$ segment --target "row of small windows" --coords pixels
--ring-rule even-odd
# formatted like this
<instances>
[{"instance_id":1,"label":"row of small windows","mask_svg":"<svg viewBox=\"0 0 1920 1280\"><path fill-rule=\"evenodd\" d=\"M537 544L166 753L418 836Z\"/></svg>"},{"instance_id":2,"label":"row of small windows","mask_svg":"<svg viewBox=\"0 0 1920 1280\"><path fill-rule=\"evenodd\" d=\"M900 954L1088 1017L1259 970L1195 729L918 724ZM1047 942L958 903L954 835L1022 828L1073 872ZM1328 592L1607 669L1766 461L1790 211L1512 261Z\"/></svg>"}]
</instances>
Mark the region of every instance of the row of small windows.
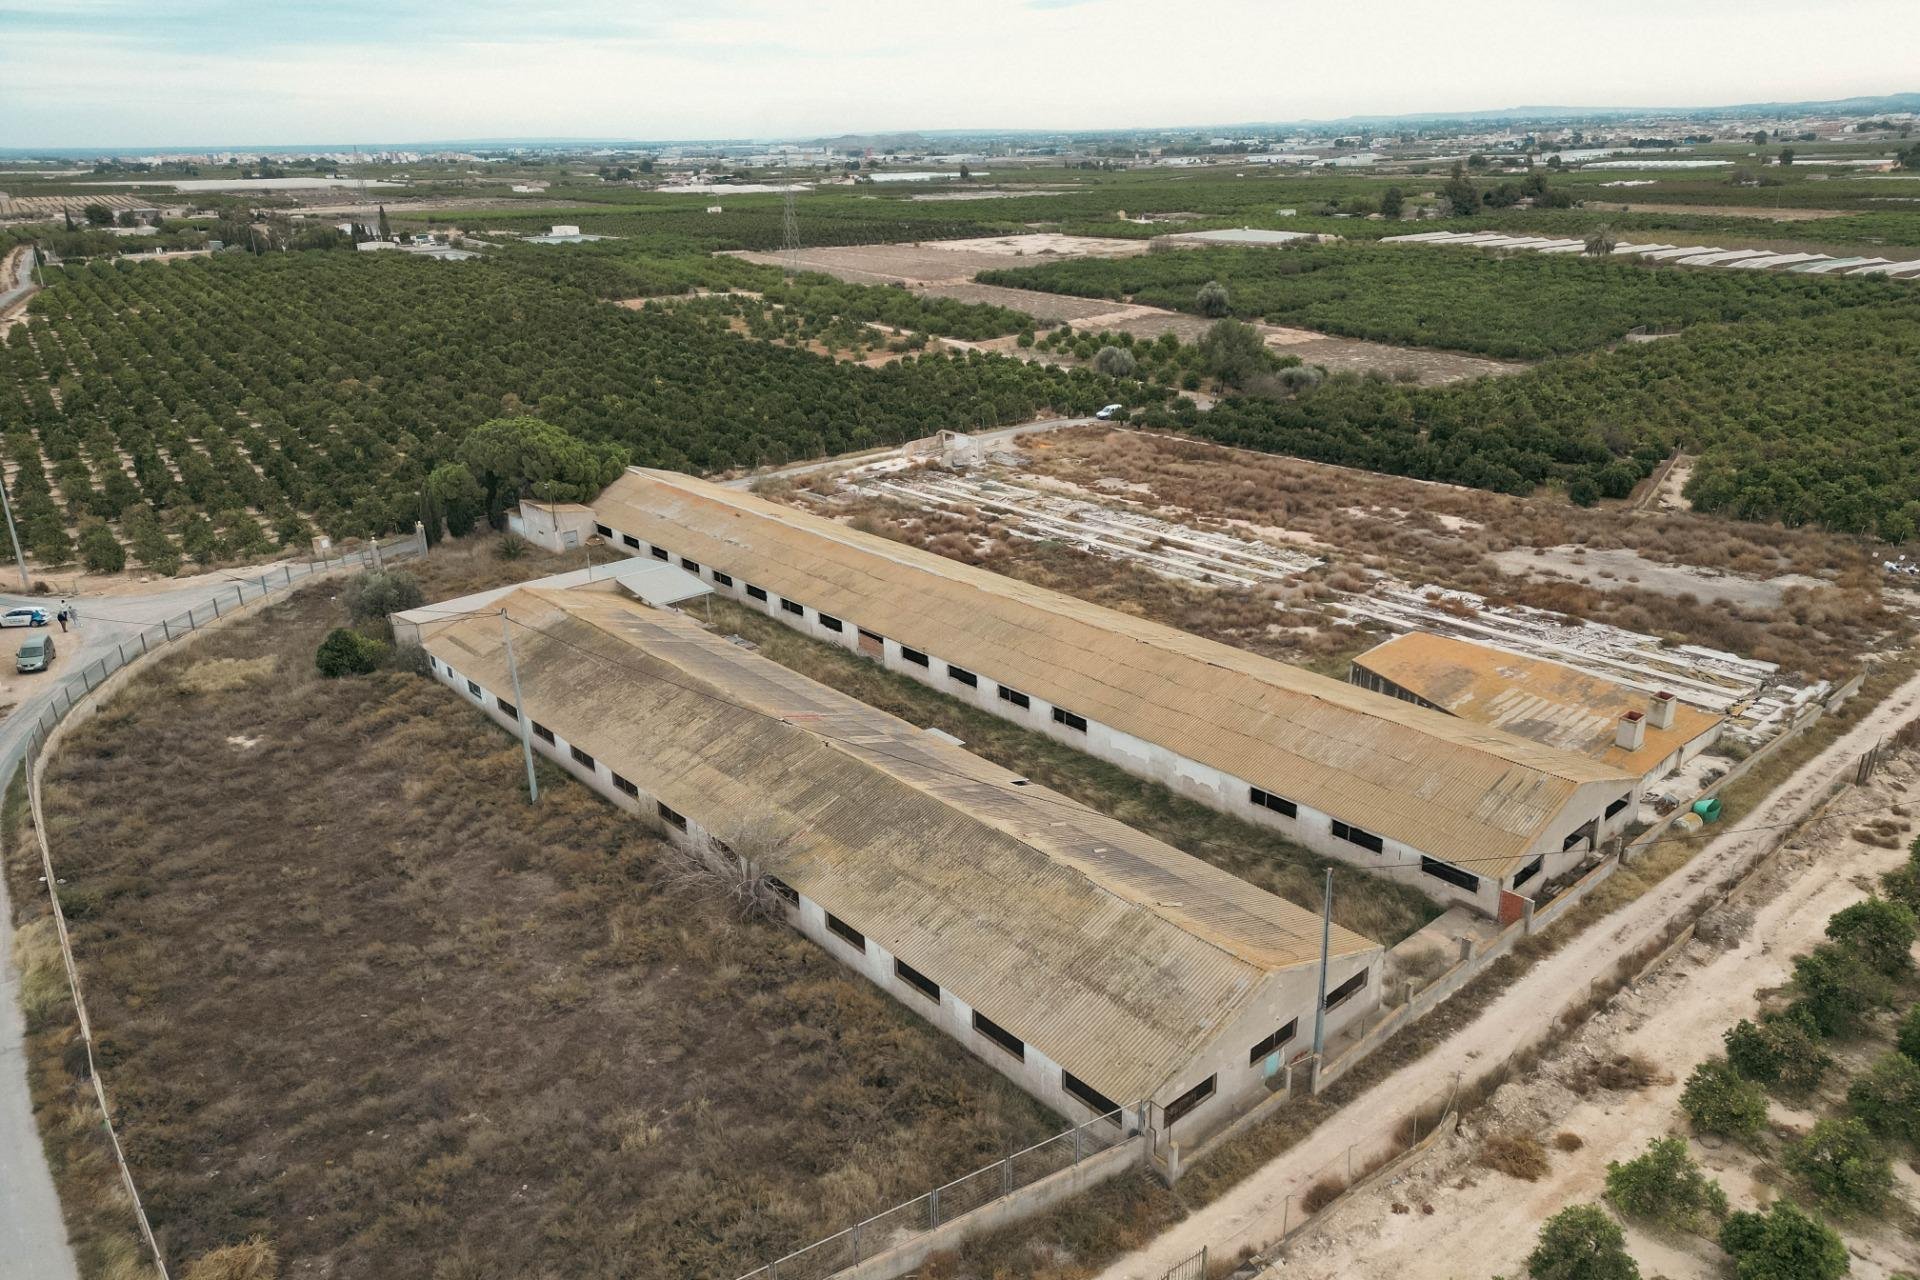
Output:
<instances>
[{"instance_id":1,"label":"row of small windows","mask_svg":"<svg viewBox=\"0 0 1920 1280\"><path fill-rule=\"evenodd\" d=\"M1368 971L1364 967L1327 994L1323 1007L1327 1011L1333 1010L1366 987L1368 979Z\"/></svg>"},{"instance_id":2,"label":"row of small windows","mask_svg":"<svg viewBox=\"0 0 1920 1280\"><path fill-rule=\"evenodd\" d=\"M1249 1056L1249 1065L1256 1065L1292 1039L1296 1035L1298 1019L1293 1019L1252 1046Z\"/></svg>"},{"instance_id":3,"label":"row of small windows","mask_svg":"<svg viewBox=\"0 0 1920 1280\"><path fill-rule=\"evenodd\" d=\"M1471 892L1477 892L1479 887L1479 877L1445 862L1423 855L1421 859L1421 869L1423 873Z\"/></svg>"},{"instance_id":4,"label":"row of small windows","mask_svg":"<svg viewBox=\"0 0 1920 1280\"><path fill-rule=\"evenodd\" d=\"M1625 809L1631 803L1631 793L1618 798L1607 806L1604 812L1605 819L1611 819Z\"/></svg>"},{"instance_id":5,"label":"row of small windows","mask_svg":"<svg viewBox=\"0 0 1920 1280\"><path fill-rule=\"evenodd\" d=\"M1332 823L1332 833L1336 838L1344 840L1375 853L1384 852L1384 843L1381 837L1341 821L1335 819Z\"/></svg>"},{"instance_id":6,"label":"row of small windows","mask_svg":"<svg viewBox=\"0 0 1920 1280\"><path fill-rule=\"evenodd\" d=\"M921 651L904 646L900 648L901 657L907 662L924 667L930 667L930 660L928 655Z\"/></svg>"},{"instance_id":7,"label":"row of small windows","mask_svg":"<svg viewBox=\"0 0 1920 1280\"><path fill-rule=\"evenodd\" d=\"M1088 723L1084 717L1056 706L1052 708L1051 716L1054 722L1083 733L1087 731Z\"/></svg>"},{"instance_id":8,"label":"row of small windows","mask_svg":"<svg viewBox=\"0 0 1920 1280\"><path fill-rule=\"evenodd\" d=\"M1001 685L998 689L998 698L1023 709L1030 707L1030 700L1027 694L1007 686Z\"/></svg>"},{"instance_id":9,"label":"row of small windows","mask_svg":"<svg viewBox=\"0 0 1920 1280\"><path fill-rule=\"evenodd\" d=\"M1256 787L1249 787L1249 800L1255 806L1265 808L1290 818L1295 818L1299 815L1297 803Z\"/></svg>"},{"instance_id":10,"label":"row of small windows","mask_svg":"<svg viewBox=\"0 0 1920 1280\"><path fill-rule=\"evenodd\" d=\"M1541 855L1518 872L1514 877L1512 884L1515 890L1531 879L1542 870L1544 862L1544 855Z\"/></svg>"},{"instance_id":11,"label":"row of small windows","mask_svg":"<svg viewBox=\"0 0 1920 1280\"><path fill-rule=\"evenodd\" d=\"M804 615L804 607L797 602L792 600L783 598L781 601L781 608L786 612L797 615Z\"/></svg>"}]
</instances>

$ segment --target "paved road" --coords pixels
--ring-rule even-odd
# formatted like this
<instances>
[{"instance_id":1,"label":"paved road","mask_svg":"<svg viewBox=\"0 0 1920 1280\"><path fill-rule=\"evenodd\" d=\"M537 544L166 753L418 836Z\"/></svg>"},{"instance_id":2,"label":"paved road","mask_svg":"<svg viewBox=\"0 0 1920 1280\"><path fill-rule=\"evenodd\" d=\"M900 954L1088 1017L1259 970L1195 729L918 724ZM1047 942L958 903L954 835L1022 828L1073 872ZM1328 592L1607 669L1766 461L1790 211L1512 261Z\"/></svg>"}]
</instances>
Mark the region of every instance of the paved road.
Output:
<instances>
[{"instance_id":1,"label":"paved road","mask_svg":"<svg viewBox=\"0 0 1920 1280\"><path fill-rule=\"evenodd\" d=\"M32 1112L23 1056L24 1026L12 953L12 914L4 878L0 876L0 1280L77 1280L77 1268L67 1241L62 1215ZM0 786L21 759L36 719L60 697L60 687L70 683L80 693L82 668L117 653L120 645L136 651L140 632L177 617L217 595L223 581L246 575L206 575L150 593L73 598L81 617L76 631L61 635L56 622L49 625L62 655L57 671L0 722ZM0 611L29 603L56 612L60 597L0 594ZM250 571L256 579L268 567L256 566Z\"/></svg>"},{"instance_id":2,"label":"paved road","mask_svg":"<svg viewBox=\"0 0 1920 1280\"><path fill-rule=\"evenodd\" d=\"M724 483L727 488L746 489L759 482L777 479L792 479L819 472L886 460L901 455L904 445L858 453L848 454L756 473ZM1099 420L1090 416L1043 420L980 432L967 434L984 449L989 451L1020 436L1094 424Z\"/></svg>"}]
</instances>

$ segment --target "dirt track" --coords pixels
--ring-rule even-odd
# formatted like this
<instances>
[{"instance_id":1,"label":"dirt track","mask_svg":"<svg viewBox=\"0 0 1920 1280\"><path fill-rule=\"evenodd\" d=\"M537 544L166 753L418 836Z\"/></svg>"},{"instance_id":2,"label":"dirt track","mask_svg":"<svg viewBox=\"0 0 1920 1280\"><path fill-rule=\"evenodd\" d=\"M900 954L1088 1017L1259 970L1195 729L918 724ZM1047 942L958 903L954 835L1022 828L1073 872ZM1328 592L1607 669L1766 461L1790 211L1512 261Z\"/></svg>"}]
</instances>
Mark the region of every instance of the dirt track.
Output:
<instances>
[{"instance_id":1,"label":"dirt track","mask_svg":"<svg viewBox=\"0 0 1920 1280\"><path fill-rule=\"evenodd\" d=\"M1631 1159L1653 1138L1686 1129L1676 1103L1692 1068L1720 1047L1719 1032L1757 1011L1756 992L1787 980L1792 955L1819 942L1831 913L1863 897L1875 877L1905 859L1905 848L1888 850L1847 837L1853 820L1821 819L1740 897L1734 915L1753 916L1730 947L1695 941L1662 970L1625 993L1536 1071L1502 1088L1463 1134L1451 1137L1399 1177L1350 1197L1289 1244L1286 1273L1297 1280L1449 1280L1456 1275L1519 1274L1540 1222L1567 1204L1600 1199L1609 1161ZM1685 1280L1714 1280L1725 1273L1724 1256L1711 1240L1629 1226L1629 1247L1645 1272ZM1491 1132L1532 1134L1544 1141L1556 1132L1572 1132L1586 1143L1579 1152L1551 1155L1552 1171L1537 1183L1522 1183L1475 1164L1483 1135ZM1904 1241L1884 1220L1842 1224L1855 1255L1852 1280L1877 1280L1920 1261L1920 1242ZM1738 1208L1772 1199L1751 1152L1737 1144L1718 1144L1695 1152ZM1641 1091L1579 1093L1596 1062L1619 1052L1644 1056L1662 1070L1665 1080ZM1847 792L1833 807L1840 812L1887 805L1913 796L1914 772L1904 762L1885 769L1875 787ZM1414 1210L1432 1203L1432 1216ZM1776 1119L1791 1118L1776 1105Z\"/></svg>"},{"instance_id":2,"label":"dirt track","mask_svg":"<svg viewBox=\"0 0 1920 1280\"><path fill-rule=\"evenodd\" d=\"M1722 879L1766 852L1781 825L1805 817L1866 748L1920 712L1920 675L1902 684L1867 716L1796 773L1737 828L1729 829L1660 886L1604 919L1529 970L1452 1039L1386 1079L1349 1104L1340 1115L1218 1199L1101 1272L1101 1280L1158 1280L1169 1268L1206 1246L1222 1258L1246 1248L1262 1249L1278 1240L1285 1200L1305 1191L1311 1177L1341 1156L1350 1142L1403 1114L1410 1100L1429 1097L1462 1072L1470 1077L1491 1068L1538 1038L1566 1010L1585 996L1589 977L1610 972L1619 960L1658 940L1668 920L1707 898ZM1476 1252L1464 1265L1476 1276L1492 1270Z\"/></svg>"}]
</instances>

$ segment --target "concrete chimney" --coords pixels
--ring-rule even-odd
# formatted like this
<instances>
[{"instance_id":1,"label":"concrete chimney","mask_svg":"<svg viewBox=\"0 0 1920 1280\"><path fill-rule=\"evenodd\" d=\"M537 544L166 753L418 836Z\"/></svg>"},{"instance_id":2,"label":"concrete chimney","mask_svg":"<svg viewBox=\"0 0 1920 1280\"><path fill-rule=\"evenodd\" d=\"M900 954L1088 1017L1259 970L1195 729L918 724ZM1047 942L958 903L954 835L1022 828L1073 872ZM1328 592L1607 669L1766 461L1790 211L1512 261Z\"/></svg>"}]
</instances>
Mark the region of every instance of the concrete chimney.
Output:
<instances>
[{"instance_id":1,"label":"concrete chimney","mask_svg":"<svg viewBox=\"0 0 1920 1280\"><path fill-rule=\"evenodd\" d=\"M1658 691L1651 696L1647 720L1650 727L1662 730L1669 729L1674 725L1675 695L1668 691Z\"/></svg>"},{"instance_id":2,"label":"concrete chimney","mask_svg":"<svg viewBox=\"0 0 1920 1280\"><path fill-rule=\"evenodd\" d=\"M1638 750L1644 744L1645 730L1645 713L1636 710L1624 713L1617 728L1615 742L1618 747L1629 751Z\"/></svg>"}]
</instances>

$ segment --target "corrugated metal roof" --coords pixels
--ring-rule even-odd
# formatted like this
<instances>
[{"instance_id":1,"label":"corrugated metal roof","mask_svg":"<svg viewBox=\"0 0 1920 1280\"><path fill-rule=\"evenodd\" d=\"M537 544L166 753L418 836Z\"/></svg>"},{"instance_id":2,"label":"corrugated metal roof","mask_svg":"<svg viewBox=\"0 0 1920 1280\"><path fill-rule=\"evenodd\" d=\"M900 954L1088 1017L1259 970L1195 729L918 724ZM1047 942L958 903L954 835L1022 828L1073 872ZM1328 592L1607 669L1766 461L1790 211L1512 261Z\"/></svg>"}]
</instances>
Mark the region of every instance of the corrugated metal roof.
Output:
<instances>
[{"instance_id":1,"label":"corrugated metal roof","mask_svg":"<svg viewBox=\"0 0 1920 1280\"><path fill-rule=\"evenodd\" d=\"M630 469L595 504L602 522L964 667L1046 701L1417 849L1488 873L1529 853L1582 786L1630 779L1598 761L1374 693L1213 641L848 528L829 520L678 474Z\"/></svg>"},{"instance_id":2,"label":"corrugated metal roof","mask_svg":"<svg viewBox=\"0 0 1920 1280\"><path fill-rule=\"evenodd\" d=\"M713 591L703 580L676 566L654 561L643 561L618 573L615 579L621 588L648 604L658 606L671 605L709 594Z\"/></svg>"},{"instance_id":3,"label":"corrugated metal roof","mask_svg":"<svg viewBox=\"0 0 1920 1280\"><path fill-rule=\"evenodd\" d=\"M1713 730L1724 718L1675 700L1672 727L1661 730L1647 724L1642 747L1629 751L1614 744L1619 719L1628 711L1647 711L1650 700L1641 692L1556 662L1529 657L1469 641L1423 632L1414 632L1395 637L1357 657L1354 662L1455 715L1500 728L1558 748L1577 751L1634 774L1644 774L1686 744Z\"/></svg>"},{"instance_id":4,"label":"corrugated metal roof","mask_svg":"<svg viewBox=\"0 0 1920 1280\"><path fill-rule=\"evenodd\" d=\"M1036 784L1015 785L1018 776L705 631L688 618L603 593L522 590L499 602L513 618L525 713L762 864L1109 1097L1130 1100L1150 1096L1281 970L1318 962L1318 916ZM497 616L484 615L443 626L425 644L460 673L496 690L510 687ZM1333 953L1347 955L1378 949L1362 936L1336 928Z\"/></svg>"}]
</instances>

